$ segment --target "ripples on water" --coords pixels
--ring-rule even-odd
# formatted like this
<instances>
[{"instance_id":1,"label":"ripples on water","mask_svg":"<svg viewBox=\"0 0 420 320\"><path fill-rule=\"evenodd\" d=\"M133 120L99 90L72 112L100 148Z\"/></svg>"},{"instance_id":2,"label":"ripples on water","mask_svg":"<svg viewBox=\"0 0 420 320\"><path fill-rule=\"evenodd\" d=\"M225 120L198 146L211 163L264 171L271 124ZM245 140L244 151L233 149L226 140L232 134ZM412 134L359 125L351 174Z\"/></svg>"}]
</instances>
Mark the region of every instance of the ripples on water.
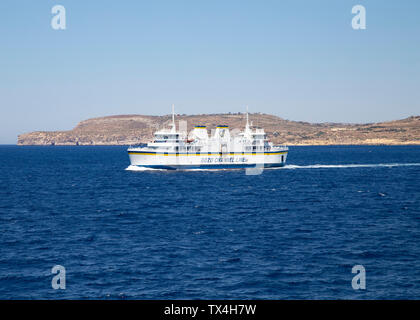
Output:
<instances>
[{"instance_id":1,"label":"ripples on water","mask_svg":"<svg viewBox=\"0 0 420 320\"><path fill-rule=\"evenodd\" d=\"M205 299L285 299L420 298L420 187L420 147L291 147L287 167L277 170L265 170L262 175L245 175L244 171L129 171L128 158L124 147L30 147L0 146L0 237L1 241L0 270L0 299L53 298L166 299L200 298ZM51 288L51 267L57 264L65 266L67 273L67 290L56 291ZM367 291L354 291L351 286L351 268L357 264L365 265Z\"/></svg>"}]
</instances>

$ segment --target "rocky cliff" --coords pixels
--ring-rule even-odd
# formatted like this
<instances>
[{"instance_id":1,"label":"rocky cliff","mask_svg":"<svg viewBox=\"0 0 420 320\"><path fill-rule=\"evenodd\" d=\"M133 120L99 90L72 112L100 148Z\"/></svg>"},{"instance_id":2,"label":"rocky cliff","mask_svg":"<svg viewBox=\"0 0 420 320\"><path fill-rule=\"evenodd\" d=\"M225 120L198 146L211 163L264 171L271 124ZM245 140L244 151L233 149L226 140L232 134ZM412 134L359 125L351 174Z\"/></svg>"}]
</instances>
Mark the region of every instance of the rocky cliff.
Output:
<instances>
[{"instance_id":1,"label":"rocky cliff","mask_svg":"<svg viewBox=\"0 0 420 320\"><path fill-rule=\"evenodd\" d=\"M401 120L378 123L362 124L316 123L299 122L286 120L273 115L257 113L259 114L250 114L250 119L254 126L263 127L268 134L270 139L276 144L301 145L325 145L374 144L402 145L411 144L420 145L420 116L411 117ZM74 129L67 131L55 131L51 132L43 131L22 134L18 136L18 145L128 145L148 142L152 137L153 132L169 124L172 116L117 115L90 119L80 122ZM209 130L220 124L229 125L231 129L238 128L243 129L245 122L245 114L231 114L177 115L176 120L183 120L187 121L189 131L196 125L206 125Z\"/></svg>"}]
</instances>

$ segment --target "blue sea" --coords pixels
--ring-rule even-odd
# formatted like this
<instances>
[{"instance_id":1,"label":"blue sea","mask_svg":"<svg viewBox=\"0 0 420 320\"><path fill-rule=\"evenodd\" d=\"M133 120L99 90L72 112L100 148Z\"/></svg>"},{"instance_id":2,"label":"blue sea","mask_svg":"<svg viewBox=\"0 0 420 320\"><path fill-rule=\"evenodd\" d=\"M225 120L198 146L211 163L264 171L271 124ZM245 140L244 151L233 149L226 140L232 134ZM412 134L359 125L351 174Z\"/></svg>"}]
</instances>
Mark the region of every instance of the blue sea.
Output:
<instances>
[{"instance_id":1,"label":"blue sea","mask_svg":"<svg viewBox=\"0 0 420 320\"><path fill-rule=\"evenodd\" d=\"M246 175L244 170L225 171L130 171L126 147L34 147L0 146L0 299L420 299L420 146L353 146L291 147L286 168L265 170L261 175ZM365 269L366 288L357 290L352 288L352 267L361 264ZM55 290L51 284L54 274L50 271L55 264L65 267L66 288Z\"/></svg>"}]
</instances>

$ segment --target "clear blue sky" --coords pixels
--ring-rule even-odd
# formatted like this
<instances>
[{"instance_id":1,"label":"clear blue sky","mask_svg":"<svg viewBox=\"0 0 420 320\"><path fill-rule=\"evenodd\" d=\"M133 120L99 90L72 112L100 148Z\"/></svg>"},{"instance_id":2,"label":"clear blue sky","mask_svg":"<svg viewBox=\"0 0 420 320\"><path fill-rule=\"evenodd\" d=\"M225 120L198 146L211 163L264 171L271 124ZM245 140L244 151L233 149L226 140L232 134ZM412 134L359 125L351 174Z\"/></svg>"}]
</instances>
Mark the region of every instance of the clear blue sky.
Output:
<instances>
[{"instance_id":1,"label":"clear blue sky","mask_svg":"<svg viewBox=\"0 0 420 320\"><path fill-rule=\"evenodd\" d=\"M288 1L244 0L93 1L71 0L1 0L0 9L0 143L15 143L18 134L35 130L68 130L85 118L117 114L168 114L173 102L178 113L211 113L244 111L246 104L254 112L272 113L287 119L315 122L372 122L397 119L420 114L420 0L387 1L375 0L292 0ZM356 31L351 28L351 7L362 3L367 9L367 30ZM51 8L58 3L66 7L67 13L67 30L59 31L51 29Z\"/></svg>"}]
</instances>

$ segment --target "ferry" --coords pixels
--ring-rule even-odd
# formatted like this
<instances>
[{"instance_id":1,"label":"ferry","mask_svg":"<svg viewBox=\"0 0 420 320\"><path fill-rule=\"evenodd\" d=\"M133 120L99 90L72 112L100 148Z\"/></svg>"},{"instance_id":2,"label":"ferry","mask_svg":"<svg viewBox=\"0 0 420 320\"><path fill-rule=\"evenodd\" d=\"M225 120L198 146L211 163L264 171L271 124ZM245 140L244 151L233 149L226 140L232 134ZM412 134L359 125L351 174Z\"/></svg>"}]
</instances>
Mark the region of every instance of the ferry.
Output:
<instances>
[{"instance_id":1,"label":"ferry","mask_svg":"<svg viewBox=\"0 0 420 320\"><path fill-rule=\"evenodd\" d=\"M131 165L145 168L175 170L184 169L221 169L266 168L281 167L285 165L289 147L283 146L275 146L268 140L263 128L250 129L248 111L246 113L246 122L244 131L236 130L230 131L227 125L219 125L209 134L206 126L198 125L188 134L177 130L175 122L174 106L172 106L172 127L155 132L153 141L144 146L128 147L128 153Z\"/></svg>"}]
</instances>

